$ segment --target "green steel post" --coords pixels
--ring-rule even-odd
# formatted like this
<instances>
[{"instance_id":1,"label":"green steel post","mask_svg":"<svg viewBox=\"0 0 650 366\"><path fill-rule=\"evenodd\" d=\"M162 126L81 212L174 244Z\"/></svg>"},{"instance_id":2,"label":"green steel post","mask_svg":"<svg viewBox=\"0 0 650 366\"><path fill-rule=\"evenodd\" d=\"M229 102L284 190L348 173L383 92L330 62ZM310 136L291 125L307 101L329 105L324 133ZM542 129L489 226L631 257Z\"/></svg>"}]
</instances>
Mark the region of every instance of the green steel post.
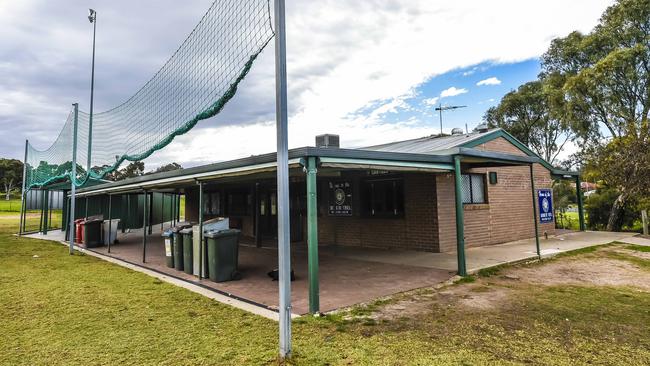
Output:
<instances>
[{"instance_id":1,"label":"green steel post","mask_svg":"<svg viewBox=\"0 0 650 366\"><path fill-rule=\"evenodd\" d=\"M48 230L52 228L52 199L54 195L54 193L53 191L49 191L48 204L48 214L49 212L48 221Z\"/></svg>"},{"instance_id":2,"label":"green steel post","mask_svg":"<svg viewBox=\"0 0 650 366\"><path fill-rule=\"evenodd\" d=\"M146 191L146 189L143 193L143 245L142 262L145 263L146 258L146 254L147 236L148 230L147 226L148 222L148 207L149 209L148 200L148 195Z\"/></svg>"},{"instance_id":3,"label":"green steel post","mask_svg":"<svg viewBox=\"0 0 650 366\"><path fill-rule=\"evenodd\" d=\"M153 207L154 197L155 191L150 194L149 202L148 221L149 219L148 226L148 234L150 235L152 234L153 220Z\"/></svg>"},{"instance_id":4,"label":"green steel post","mask_svg":"<svg viewBox=\"0 0 650 366\"><path fill-rule=\"evenodd\" d=\"M43 226L44 206L45 200L44 195L44 191L42 188L40 192L41 197L40 214L39 229L39 233L42 233L43 231Z\"/></svg>"},{"instance_id":5,"label":"green steel post","mask_svg":"<svg viewBox=\"0 0 650 366\"><path fill-rule=\"evenodd\" d=\"M48 208L49 210L49 190L43 190L43 227L42 229L43 235L47 235L49 222L48 221L49 213Z\"/></svg>"},{"instance_id":6,"label":"green steel post","mask_svg":"<svg viewBox=\"0 0 650 366\"><path fill-rule=\"evenodd\" d=\"M68 221L67 217L68 207L68 200L66 197L66 192L64 189L62 196L62 204L61 231L64 231L66 239L67 239L68 231Z\"/></svg>"},{"instance_id":7,"label":"green steel post","mask_svg":"<svg viewBox=\"0 0 650 366\"><path fill-rule=\"evenodd\" d=\"M24 214L25 210L26 185L27 175L26 176L27 169L28 147L28 140L26 140L25 145L25 151L23 163L23 176L22 180L21 199L21 205L19 231L19 235L22 235L23 231Z\"/></svg>"},{"instance_id":8,"label":"green steel post","mask_svg":"<svg viewBox=\"0 0 650 366\"><path fill-rule=\"evenodd\" d=\"M462 187L461 164L461 160L460 156L454 156L454 165L455 187L456 218L457 250L457 254L458 274L461 276L467 276L466 265L464 235L464 209L462 197Z\"/></svg>"},{"instance_id":9,"label":"green steel post","mask_svg":"<svg viewBox=\"0 0 650 366\"><path fill-rule=\"evenodd\" d=\"M537 199L534 181L534 169L533 164L529 165L530 172L531 188L532 200L533 218L535 231L536 251L539 258L541 259L541 253L539 237L539 232L537 218L537 212L536 203Z\"/></svg>"},{"instance_id":10,"label":"green steel post","mask_svg":"<svg viewBox=\"0 0 650 366\"><path fill-rule=\"evenodd\" d=\"M586 231L584 213L583 198L583 194L581 188L581 181L579 173L576 177L576 189L578 209L579 221L579 225L580 231Z\"/></svg>"},{"instance_id":11,"label":"green steel post","mask_svg":"<svg viewBox=\"0 0 650 366\"><path fill-rule=\"evenodd\" d=\"M164 203L166 195L165 193L161 193L162 197L161 202L161 215L160 213L161 219L161 233L164 229L165 216L164 207Z\"/></svg>"},{"instance_id":12,"label":"green steel post","mask_svg":"<svg viewBox=\"0 0 650 366\"><path fill-rule=\"evenodd\" d=\"M306 171L307 207L307 224L308 244L309 286L309 310L311 314L318 313L320 309L319 302L319 267L318 244L317 213L317 166L315 157L309 157L307 161Z\"/></svg>"},{"instance_id":13,"label":"green steel post","mask_svg":"<svg viewBox=\"0 0 650 366\"><path fill-rule=\"evenodd\" d=\"M108 231L108 237L107 250L109 254L111 251L111 245L112 239L111 241L112 223L112 196L110 193L108 196L109 203L108 201L108 218L109 222Z\"/></svg>"},{"instance_id":14,"label":"green steel post","mask_svg":"<svg viewBox=\"0 0 650 366\"><path fill-rule=\"evenodd\" d=\"M170 198L171 198L171 203L170 207L171 213L170 212L171 227L174 227L176 224L175 220L176 202L176 193L173 193Z\"/></svg>"},{"instance_id":15,"label":"green steel post","mask_svg":"<svg viewBox=\"0 0 650 366\"><path fill-rule=\"evenodd\" d=\"M204 278L203 268L205 255L205 246L203 240L203 183L198 181L199 189L199 241L200 245L199 256L199 279Z\"/></svg>"}]
</instances>

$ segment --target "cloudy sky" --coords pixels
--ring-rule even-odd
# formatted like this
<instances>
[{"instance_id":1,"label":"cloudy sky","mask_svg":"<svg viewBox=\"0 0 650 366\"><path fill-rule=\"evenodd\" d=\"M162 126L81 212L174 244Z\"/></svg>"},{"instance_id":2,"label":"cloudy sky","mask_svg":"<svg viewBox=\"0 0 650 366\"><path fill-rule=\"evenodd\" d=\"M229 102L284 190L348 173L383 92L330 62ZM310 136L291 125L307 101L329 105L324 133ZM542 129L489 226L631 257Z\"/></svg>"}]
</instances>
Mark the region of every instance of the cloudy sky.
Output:
<instances>
[{"instance_id":1,"label":"cloudy sky","mask_svg":"<svg viewBox=\"0 0 650 366\"><path fill-rule=\"evenodd\" d=\"M287 37L290 126L289 147L312 145L314 136L323 133L339 133L343 147L355 147L439 133L438 115L432 109L439 104L468 106L444 115L444 131L457 127L472 129L479 122L486 109L497 103L501 96L525 82L534 79L539 71L539 58L552 39L575 30L590 31L611 0L538 1L328 0L307 1L287 0ZM45 149L54 141L74 101L87 111L89 103L92 28L87 19L87 7L98 10L95 110L99 112L118 105L136 92L165 62L192 29L211 4L212 0L128 0L99 1L93 0L40 1L36 0L0 0L0 157L22 158L25 138L36 148ZM273 151L275 146L274 103L274 51L272 42L262 54L232 100L219 116L200 122L193 130L147 160L147 168L173 161L189 166Z\"/></svg>"}]
</instances>

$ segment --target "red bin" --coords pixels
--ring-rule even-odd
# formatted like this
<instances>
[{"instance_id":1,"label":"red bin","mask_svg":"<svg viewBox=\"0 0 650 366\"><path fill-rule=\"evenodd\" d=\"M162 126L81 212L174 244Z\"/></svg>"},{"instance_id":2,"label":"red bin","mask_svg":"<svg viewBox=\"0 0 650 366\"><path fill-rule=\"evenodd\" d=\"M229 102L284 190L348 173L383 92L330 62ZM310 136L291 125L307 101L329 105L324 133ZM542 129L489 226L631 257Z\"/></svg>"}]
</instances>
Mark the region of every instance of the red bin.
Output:
<instances>
[{"instance_id":1,"label":"red bin","mask_svg":"<svg viewBox=\"0 0 650 366\"><path fill-rule=\"evenodd\" d=\"M74 221L75 223L75 243L82 243L83 241L83 225L85 221L85 219L78 219Z\"/></svg>"}]
</instances>

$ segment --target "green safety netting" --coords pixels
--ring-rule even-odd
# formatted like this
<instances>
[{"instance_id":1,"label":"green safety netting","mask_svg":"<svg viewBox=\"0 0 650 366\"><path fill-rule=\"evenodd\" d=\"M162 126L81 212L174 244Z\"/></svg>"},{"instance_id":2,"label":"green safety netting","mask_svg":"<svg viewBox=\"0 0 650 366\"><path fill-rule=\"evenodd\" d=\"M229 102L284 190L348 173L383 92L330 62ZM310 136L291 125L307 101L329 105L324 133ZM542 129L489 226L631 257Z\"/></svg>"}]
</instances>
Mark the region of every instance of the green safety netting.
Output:
<instances>
[{"instance_id":1,"label":"green safety netting","mask_svg":"<svg viewBox=\"0 0 650 366\"><path fill-rule=\"evenodd\" d=\"M72 178L72 165L74 126L74 111L70 112L63 128L54 142L47 150L39 151L28 143L26 167L26 187L30 188L69 178L78 187L91 178L99 179L118 168L125 161L141 160L167 145L177 136L188 132L198 121L209 118L219 113L236 92L238 85L247 74L256 58L274 36L271 24L269 0L216 0L187 38L161 69L137 92L124 103L112 109L92 115L92 138L89 138L90 115L79 110L77 122L76 176ZM87 158L90 140L90 159Z\"/></svg>"}]
</instances>

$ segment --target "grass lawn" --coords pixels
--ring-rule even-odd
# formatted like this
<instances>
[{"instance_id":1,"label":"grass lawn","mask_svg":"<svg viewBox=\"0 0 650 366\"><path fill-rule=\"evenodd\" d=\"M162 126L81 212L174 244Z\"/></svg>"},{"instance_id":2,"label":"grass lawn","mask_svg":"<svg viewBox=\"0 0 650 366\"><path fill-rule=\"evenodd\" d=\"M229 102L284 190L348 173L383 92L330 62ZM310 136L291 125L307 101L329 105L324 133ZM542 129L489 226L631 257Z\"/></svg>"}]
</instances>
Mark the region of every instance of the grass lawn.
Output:
<instances>
[{"instance_id":1,"label":"grass lawn","mask_svg":"<svg viewBox=\"0 0 650 366\"><path fill-rule=\"evenodd\" d=\"M16 199L14 198L9 200L5 200L3 194L0 198L0 211L11 212L19 212L21 207L21 200L20 198Z\"/></svg>"},{"instance_id":2,"label":"grass lawn","mask_svg":"<svg viewBox=\"0 0 650 366\"><path fill-rule=\"evenodd\" d=\"M306 317L295 320L293 328L294 354L291 365L441 365L510 364L650 364L650 254L632 246L615 244L603 248L583 251L539 264L522 265L481 272L483 276L438 290L423 289L333 315L318 318ZM139 273L84 255L69 256L65 247L56 243L13 237L18 222L10 216L0 214L0 364L15 365L204 364L261 365L277 363L277 323L221 304ZM592 276L563 282L562 271Z\"/></svg>"}]
</instances>

